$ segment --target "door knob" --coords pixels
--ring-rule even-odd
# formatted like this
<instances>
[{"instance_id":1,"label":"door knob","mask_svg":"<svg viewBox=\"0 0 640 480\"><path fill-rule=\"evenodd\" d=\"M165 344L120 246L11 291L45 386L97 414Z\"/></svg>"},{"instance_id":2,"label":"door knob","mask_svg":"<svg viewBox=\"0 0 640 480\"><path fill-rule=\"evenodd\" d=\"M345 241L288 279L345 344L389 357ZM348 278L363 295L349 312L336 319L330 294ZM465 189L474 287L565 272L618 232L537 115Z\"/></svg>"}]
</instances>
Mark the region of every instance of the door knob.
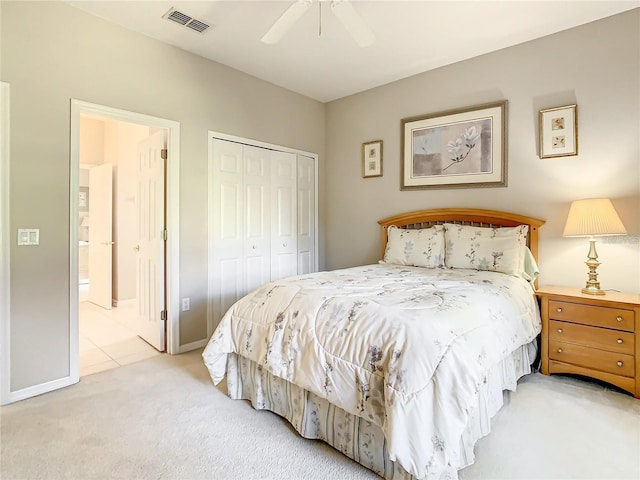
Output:
<instances>
[{"instance_id":1,"label":"door knob","mask_svg":"<svg viewBox=\"0 0 640 480\"><path fill-rule=\"evenodd\" d=\"M140 251L140 247L141 246L137 245L133 248L137 251Z\"/></svg>"},{"instance_id":2,"label":"door knob","mask_svg":"<svg viewBox=\"0 0 640 480\"><path fill-rule=\"evenodd\" d=\"M109 246L109 245L113 245L116 243L112 241L110 242L102 242L102 245Z\"/></svg>"}]
</instances>

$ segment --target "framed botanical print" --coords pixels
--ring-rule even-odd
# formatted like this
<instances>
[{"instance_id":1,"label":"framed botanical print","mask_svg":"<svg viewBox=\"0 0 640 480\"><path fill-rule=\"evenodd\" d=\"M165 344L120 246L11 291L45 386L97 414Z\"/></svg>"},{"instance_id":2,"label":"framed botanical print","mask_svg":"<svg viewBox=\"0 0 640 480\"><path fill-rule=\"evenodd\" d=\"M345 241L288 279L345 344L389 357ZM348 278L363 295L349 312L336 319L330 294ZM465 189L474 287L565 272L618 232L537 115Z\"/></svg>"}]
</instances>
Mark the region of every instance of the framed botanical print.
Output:
<instances>
[{"instance_id":1,"label":"framed botanical print","mask_svg":"<svg viewBox=\"0 0 640 480\"><path fill-rule=\"evenodd\" d=\"M479 105L403 119L402 124L402 165L401 190L436 188L466 188L507 186L507 161L506 114L507 100L493 103Z\"/></svg>"},{"instance_id":2,"label":"framed botanical print","mask_svg":"<svg viewBox=\"0 0 640 480\"><path fill-rule=\"evenodd\" d=\"M362 174L363 178L382 176L383 142L382 140L377 140L375 141L367 142L362 144Z\"/></svg>"},{"instance_id":3,"label":"framed botanical print","mask_svg":"<svg viewBox=\"0 0 640 480\"><path fill-rule=\"evenodd\" d=\"M89 187L79 187L78 208L79 212L89 212Z\"/></svg>"},{"instance_id":4,"label":"framed botanical print","mask_svg":"<svg viewBox=\"0 0 640 480\"><path fill-rule=\"evenodd\" d=\"M541 110L539 114L539 158L549 158L567 156L573 156L578 154L577 110L577 104Z\"/></svg>"}]
</instances>

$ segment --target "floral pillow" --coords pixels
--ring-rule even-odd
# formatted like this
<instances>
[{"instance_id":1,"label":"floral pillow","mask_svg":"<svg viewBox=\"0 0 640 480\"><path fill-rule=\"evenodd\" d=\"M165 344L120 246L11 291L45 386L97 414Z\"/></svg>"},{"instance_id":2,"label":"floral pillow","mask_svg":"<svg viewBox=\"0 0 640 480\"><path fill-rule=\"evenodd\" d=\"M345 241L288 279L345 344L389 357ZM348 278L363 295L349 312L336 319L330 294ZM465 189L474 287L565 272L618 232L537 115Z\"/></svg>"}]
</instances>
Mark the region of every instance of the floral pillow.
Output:
<instances>
[{"instance_id":1,"label":"floral pillow","mask_svg":"<svg viewBox=\"0 0 640 480\"><path fill-rule=\"evenodd\" d=\"M440 224L432 227L423 229L402 229L395 226L388 227L387 232L388 238L384 258L384 263L432 268L444 267L444 255L445 251L444 236L444 229Z\"/></svg>"},{"instance_id":2,"label":"floral pillow","mask_svg":"<svg viewBox=\"0 0 640 480\"><path fill-rule=\"evenodd\" d=\"M449 268L484 270L500 272L519 276L523 273L528 226L507 227L493 228L452 224L444 223L446 246L445 265Z\"/></svg>"}]
</instances>

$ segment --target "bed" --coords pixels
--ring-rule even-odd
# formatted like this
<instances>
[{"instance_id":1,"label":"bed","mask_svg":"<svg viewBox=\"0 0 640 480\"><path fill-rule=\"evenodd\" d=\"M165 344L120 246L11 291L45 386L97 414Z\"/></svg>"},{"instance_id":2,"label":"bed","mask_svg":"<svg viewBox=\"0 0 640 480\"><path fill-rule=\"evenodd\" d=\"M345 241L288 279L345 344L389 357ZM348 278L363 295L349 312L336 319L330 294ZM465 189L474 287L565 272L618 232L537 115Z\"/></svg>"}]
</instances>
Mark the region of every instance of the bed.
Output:
<instances>
[{"instance_id":1,"label":"bed","mask_svg":"<svg viewBox=\"0 0 640 480\"><path fill-rule=\"evenodd\" d=\"M540 318L533 287L537 273L538 231L545 221L511 213L473 209L441 209L416 211L381 220L382 260L377 264L287 278L264 285L237 302L227 311L202 354L215 385L226 377L229 398L249 400L255 409L267 409L287 419L303 437L322 440L387 480L457 478L457 471L473 463L475 442L490 431L490 420L503 405L503 390L515 390L518 379L530 371L535 352L535 340L540 331Z\"/></svg>"}]
</instances>

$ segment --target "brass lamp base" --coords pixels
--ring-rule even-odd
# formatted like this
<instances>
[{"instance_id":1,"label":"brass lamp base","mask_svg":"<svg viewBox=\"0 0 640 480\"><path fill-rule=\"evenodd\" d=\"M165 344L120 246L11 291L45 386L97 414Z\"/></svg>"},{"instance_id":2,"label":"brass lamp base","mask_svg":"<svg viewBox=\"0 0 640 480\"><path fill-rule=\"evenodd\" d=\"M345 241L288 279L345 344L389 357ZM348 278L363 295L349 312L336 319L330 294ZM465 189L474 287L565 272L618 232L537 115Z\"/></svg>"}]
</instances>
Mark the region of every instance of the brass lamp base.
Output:
<instances>
[{"instance_id":1,"label":"brass lamp base","mask_svg":"<svg viewBox=\"0 0 640 480\"><path fill-rule=\"evenodd\" d=\"M600 284L597 278L597 268L600 264L597 254L595 246L596 241L594 237L590 237L590 248L587 261L584 263L589 267L588 280L585 287L581 291L586 294L599 295L604 295L606 292L600 288Z\"/></svg>"},{"instance_id":2,"label":"brass lamp base","mask_svg":"<svg viewBox=\"0 0 640 480\"><path fill-rule=\"evenodd\" d=\"M605 295L605 291L598 288L592 288L588 286L581 290L582 293L596 295Z\"/></svg>"}]
</instances>

